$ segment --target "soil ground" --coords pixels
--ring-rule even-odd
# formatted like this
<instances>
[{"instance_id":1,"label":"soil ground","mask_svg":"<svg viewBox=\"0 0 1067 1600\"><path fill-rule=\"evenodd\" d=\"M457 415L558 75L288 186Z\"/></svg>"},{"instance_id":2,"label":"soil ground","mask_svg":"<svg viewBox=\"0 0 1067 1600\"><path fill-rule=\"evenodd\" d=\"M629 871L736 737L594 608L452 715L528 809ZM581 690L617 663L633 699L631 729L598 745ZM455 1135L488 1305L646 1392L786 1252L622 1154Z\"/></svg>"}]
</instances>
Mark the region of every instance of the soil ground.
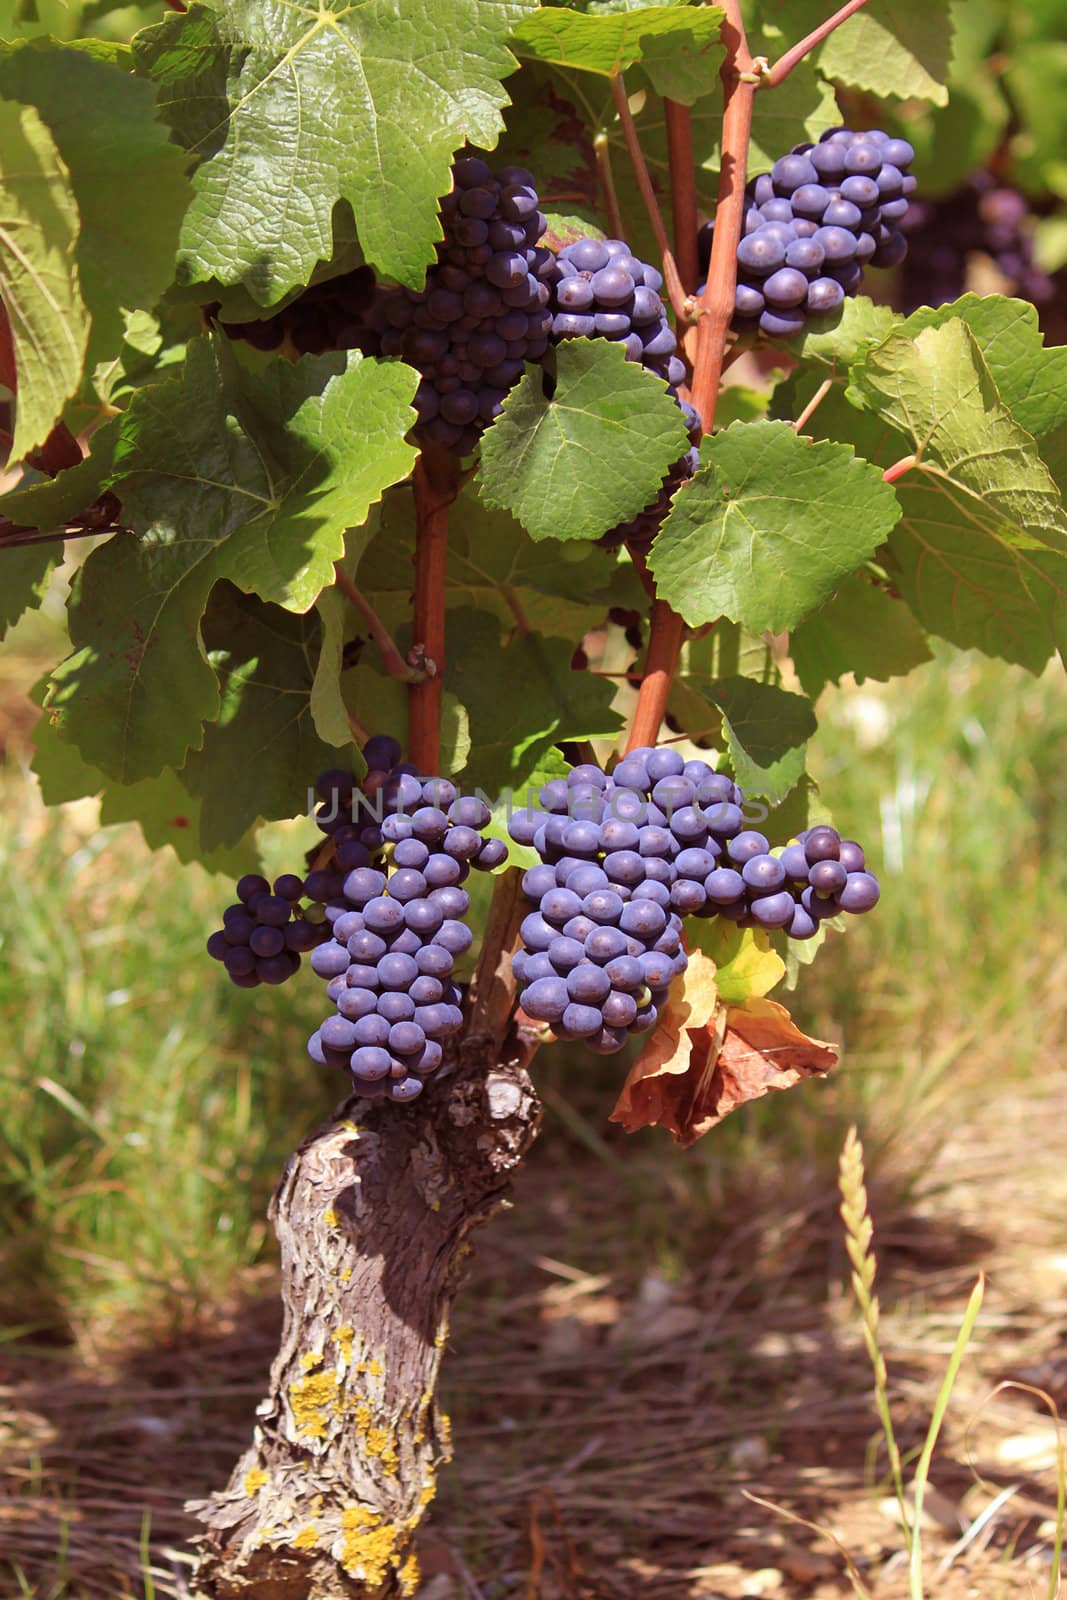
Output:
<instances>
[{"instance_id":1,"label":"soil ground","mask_svg":"<svg viewBox=\"0 0 1067 1600\"><path fill-rule=\"evenodd\" d=\"M874 1600L907 1596L906 1562L871 1397L871 1374L847 1280L837 1192L821 1180L786 1196L767 1186L695 1214L682 1265L653 1264L618 1223L632 1189L622 1169L651 1159L653 1133L627 1144L606 1133L596 1153L580 1153L564 1138L544 1141L507 1210L484 1233L455 1323L443 1390L457 1449L423 1539L424 1600L757 1600L834 1600L852 1592L842 1548ZM1067 1074L966 1103L918 1183L897 1183L889 1165L868 1174L893 1412L905 1457L920 1445L968 1297L979 1271L988 1277L984 1307L947 1414L922 1530L927 1596L992 1600L1050 1594L1056 1500L1056 1436L1046 1400L1016 1389L989 1395L1005 1379L1039 1387L1061 1409L1067 1401L1067 1186L1062 1111ZM185 1499L221 1482L244 1444L277 1336L272 1270L250 1271L233 1303L193 1340L73 1364L69 1352L8 1345L0 1360L0 1595L51 1597L190 1596ZM825 1531L801 1525L747 1497L755 1494Z\"/></svg>"}]
</instances>

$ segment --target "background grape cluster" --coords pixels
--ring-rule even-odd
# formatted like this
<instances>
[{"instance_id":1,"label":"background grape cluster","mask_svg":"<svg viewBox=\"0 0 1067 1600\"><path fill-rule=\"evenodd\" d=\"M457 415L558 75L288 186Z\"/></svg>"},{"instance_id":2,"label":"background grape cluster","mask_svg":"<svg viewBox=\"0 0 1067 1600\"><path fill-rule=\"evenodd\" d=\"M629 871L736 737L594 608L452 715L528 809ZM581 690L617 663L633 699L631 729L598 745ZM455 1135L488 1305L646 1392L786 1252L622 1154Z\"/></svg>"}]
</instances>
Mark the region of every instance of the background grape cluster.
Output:
<instances>
[{"instance_id":1,"label":"background grape cluster","mask_svg":"<svg viewBox=\"0 0 1067 1600\"><path fill-rule=\"evenodd\" d=\"M840 307L845 296L858 293L865 265L889 268L903 260L908 245L900 226L917 181L907 170L915 156L911 144L876 130L857 132L841 128L824 132L818 145L800 144L747 184L743 234L737 250L738 266L734 326L740 332L756 329L769 338L787 338L801 333L808 319L828 315ZM706 274L714 229L711 221L700 230L699 245L702 271Z\"/></svg>"},{"instance_id":2,"label":"background grape cluster","mask_svg":"<svg viewBox=\"0 0 1067 1600\"><path fill-rule=\"evenodd\" d=\"M557 1038L582 1038L601 1054L621 1049L628 1034L653 1026L670 982L688 965L682 938L682 918L721 916L742 927L785 931L792 939L811 939L822 921L841 912L863 913L878 903L878 883L866 870L863 849L828 826L807 830L782 849L772 849L766 836L745 826L743 794L734 782L699 759L686 762L675 749L639 748L621 760L610 775L591 764L580 765L539 791L539 807L515 812L508 823L513 840L536 849L542 864L525 872L522 889L535 908L521 924L522 947L513 960L522 1006L529 1016L550 1024Z\"/></svg>"},{"instance_id":3,"label":"background grape cluster","mask_svg":"<svg viewBox=\"0 0 1067 1600\"><path fill-rule=\"evenodd\" d=\"M909 254L900 275L897 298L902 309L910 312L920 305L936 306L957 298L967 289L968 272L974 256L990 257L1009 291L1043 308L1056 300L1057 282L1034 263L1031 208L1025 196L983 169L972 173L965 184L945 198L913 202L901 225L908 241Z\"/></svg>"}]
</instances>

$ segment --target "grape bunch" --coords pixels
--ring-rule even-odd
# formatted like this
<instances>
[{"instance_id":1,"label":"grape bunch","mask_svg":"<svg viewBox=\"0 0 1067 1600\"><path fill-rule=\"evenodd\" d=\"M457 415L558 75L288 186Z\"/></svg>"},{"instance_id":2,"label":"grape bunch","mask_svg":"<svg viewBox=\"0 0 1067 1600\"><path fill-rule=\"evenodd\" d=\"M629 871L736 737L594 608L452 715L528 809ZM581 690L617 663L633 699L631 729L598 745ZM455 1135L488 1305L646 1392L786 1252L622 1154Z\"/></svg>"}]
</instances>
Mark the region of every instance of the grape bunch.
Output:
<instances>
[{"instance_id":1,"label":"grape bunch","mask_svg":"<svg viewBox=\"0 0 1067 1600\"><path fill-rule=\"evenodd\" d=\"M688 965L681 935L684 916L720 917L746 928L780 930L801 941L814 936L821 921L842 911L861 914L878 903L879 884L866 869L862 847L826 826L809 829L781 849L772 849L765 835L745 825L743 793L731 778L699 759L686 762L676 750L643 748L628 753L609 775L590 763L574 767L565 779L550 780L539 793L539 807L514 812L508 826L515 842L535 848L542 862L525 873L522 888L536 908L521 923L522 946L512 964L526 1014L551 1025L558 1038L585 1038L593 1050L608 1054L622 1047L627 1035L653 1026L670 982Z\"/></svg>"},{"instance_id":2,"label":"grape bunch","mask_svg":"<svg viewBox=\"0 0 1067 1600\"><path fill-rule=\"evenodd\" d=\"M862 285L864 265L886 268L897 265L907 253L907 242L899 226L917 182L907 170L915 155L911 144L877 130L859 132L843 128L825 131L817 145L801 144L747 184L742 238L737 249L738 272L734 322L736 331L757 330L769 338L789 338L802 332L807 320L832 313ZM702 270L707 273L714 222L703 226L698 240Z\"/></svg>"},{"instance_id":3,"label":"grape bunch","mask_svg":"<svg viewBox=\"0 0 1067 1600\"><path fill-rule=\"evenodd\" d=\"M231 981L240 988L253 988L262 983L281 984L300 968L302 954L315 949L330 933L316 914L306 915L298 903L306 896L314 901L314 884L309 892L302 877L292 874L281 875L272 885L259 874L244 875L236 885L237 900L224 911L222 928L213 933L207 941L207 953L223 964Z\"/></svg>"},{"instance_id":4,"label":"grape bunch","mask_svg":"<svg viewBox=\"0 0 1067 1600\"><path fill-rule=\"evenodd\" d=\"M228 337L245 342L262 351L276 350L286 338L299 354L319 354L328 350L360 347L364 341L366 316L375 298L376 281L373 269L365 265L310 285L295 298L271 316L244 322L221 322L221 327ZM219 314L220 304L215 302L204 307L204 315L209 324Z\"/></svg>"},{"instance_id":5,"label":"grape bunch","mask_svg":"<svg viewBox=\"0 0 1067 1600\"><path fill-rule=\"evenodd\" d=\"M627 356L666 381L670 393L683 412L692 448L669 469L656 500L630 522L608 531L599 541L602 547L615 548L625 542L647 551L666 514L675 490L698 468L701 421L693 405L679 397L676 389L687 380L686 362L677 353L677 339L669 324L666 307L659 293L663 282L661 272L636 258L623 240L583 238L567 246L548 262L543 274L551 289L551 332L554 343L572 337L603 337L623 344Z\"/></svg>"},{"instance_id":6,"label":"grape bunch","mask_svg":"<svg viewBox=\"0 0 1067 1600\"><path fill-rule=\"evenodd\" d=\"M350 1069L359 1093L405 1103L416 1098L443 1058L443 1042L462 1027L461 992L453 980L455 960L469 949L474 936L464 920L470 900L463 886L472 866L483 871L502 865L508 854L503 841L483 836L491 811L481 798L460 795L454 784L444 778L421 779L410 765L398 761L396 742L379 735L364 747L369 770L361 789L352 788L341 815L358 817L333 827L338 871L324 870L314 887L323 893L327 933L310 958L313 970L327 981L327 996L336 1008L311 1035L307 1050L317 1064ZM357 812L370 801L381 824L360 826ZM346 870L342 861L366 854L371 858ZM344 838L353 827L360 830L357 839Z\"/></svg>"},{"instance_id":7,"label":"grape bunch","mask_svg":"<svg viewBox=\"0 0 1067 1600\"><path fill-rule=\"evenodd\" d=\"M415 437L464 455L474 448L482 430L499 414L504 396L521 375L525 360L539 361L549 345L548 287L542 279L551 253L536 244L546 226L531 173L507 166L495 174L484 161L470 155L454 163L454 189L440 202L444 236L421 291L403 287L379 289L368 318L368 335L360 345L366 353L402 357L423 374L413 402L419 417Z\"/></svg>"}]
</instances>

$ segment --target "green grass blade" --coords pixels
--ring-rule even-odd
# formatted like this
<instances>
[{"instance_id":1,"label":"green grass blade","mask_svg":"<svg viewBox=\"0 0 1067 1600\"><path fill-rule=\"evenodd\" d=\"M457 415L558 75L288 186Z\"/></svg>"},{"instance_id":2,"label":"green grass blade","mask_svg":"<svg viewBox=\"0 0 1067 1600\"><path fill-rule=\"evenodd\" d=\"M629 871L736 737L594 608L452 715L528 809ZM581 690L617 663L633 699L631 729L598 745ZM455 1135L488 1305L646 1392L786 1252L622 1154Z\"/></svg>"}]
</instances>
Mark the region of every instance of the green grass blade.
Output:
<instances>
[{"instance_id":1,"label":"green grass blade","mask_svg":"<svg viewBox=\"0 0 1067 1600\"><path fill-rule=\"evenodd\" d=\"M911 1600L923 1600L922 1542L920 1533L923 1501L934 1451L950 1398L984 1298L985 1278L981 1273L972 1291L936 1400L913 1482L914 1510L914 1535L911 1545L909 1572L909 1591Z\"/></svg>"}]
</instances>

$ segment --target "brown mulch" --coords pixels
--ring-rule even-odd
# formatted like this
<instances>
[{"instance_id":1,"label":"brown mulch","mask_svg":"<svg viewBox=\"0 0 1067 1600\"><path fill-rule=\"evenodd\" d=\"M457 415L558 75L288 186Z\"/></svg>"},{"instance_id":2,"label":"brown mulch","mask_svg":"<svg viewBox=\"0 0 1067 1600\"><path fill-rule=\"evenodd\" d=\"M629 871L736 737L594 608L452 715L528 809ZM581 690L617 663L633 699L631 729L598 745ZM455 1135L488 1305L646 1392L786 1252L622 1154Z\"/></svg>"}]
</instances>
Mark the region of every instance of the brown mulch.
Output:
<instances>
[{"instance_id":1,"label":"brown mulch","mask_svg":"<svg viewBox=\"0 0 1067 1600\"><path fill-rule=\"evenodd\" d=\"M425 1537L425 1600L836 1600L852 1592L833 1541L745 1498L748 1491L828 1530L847 1548L874 1600L899 1600L908 1593L899 1527L890 1511L865 1354L845 1280L835 1192L823 1183L785 1209L780 1195L750 1196L744 1218L725 1216L706 1248L679 1227L679 1261L655 1270L618 1219L628 1189L613 1167L577 1153L563 1140L544 1148L521 1182L515 1206L487 1230L455 1322L442 1399L454 1420L456 1449ZM1041 1400L1017 1390L988 1395L1006 1377L1033 1384L1067 1407L1067 1252L1060 1078L982 1109L942 1150L918 1200L881 1175L870 1180L891 1387L902 1450L919 1446L967 1296L980 1269L989 1279L984 1311L945 1425L924 1537L929 1597L990 1600L1048 1595L1055 1502L1054 1434ZM271 1273L263 1268L198 1339L77 1366L66 1352L0 1345L0 1597L145 1600L144 1552L157 1597L189 1596L187 1499L221 1483L245 1442L278 1332Z\"/></svg>"}]
</instances>

